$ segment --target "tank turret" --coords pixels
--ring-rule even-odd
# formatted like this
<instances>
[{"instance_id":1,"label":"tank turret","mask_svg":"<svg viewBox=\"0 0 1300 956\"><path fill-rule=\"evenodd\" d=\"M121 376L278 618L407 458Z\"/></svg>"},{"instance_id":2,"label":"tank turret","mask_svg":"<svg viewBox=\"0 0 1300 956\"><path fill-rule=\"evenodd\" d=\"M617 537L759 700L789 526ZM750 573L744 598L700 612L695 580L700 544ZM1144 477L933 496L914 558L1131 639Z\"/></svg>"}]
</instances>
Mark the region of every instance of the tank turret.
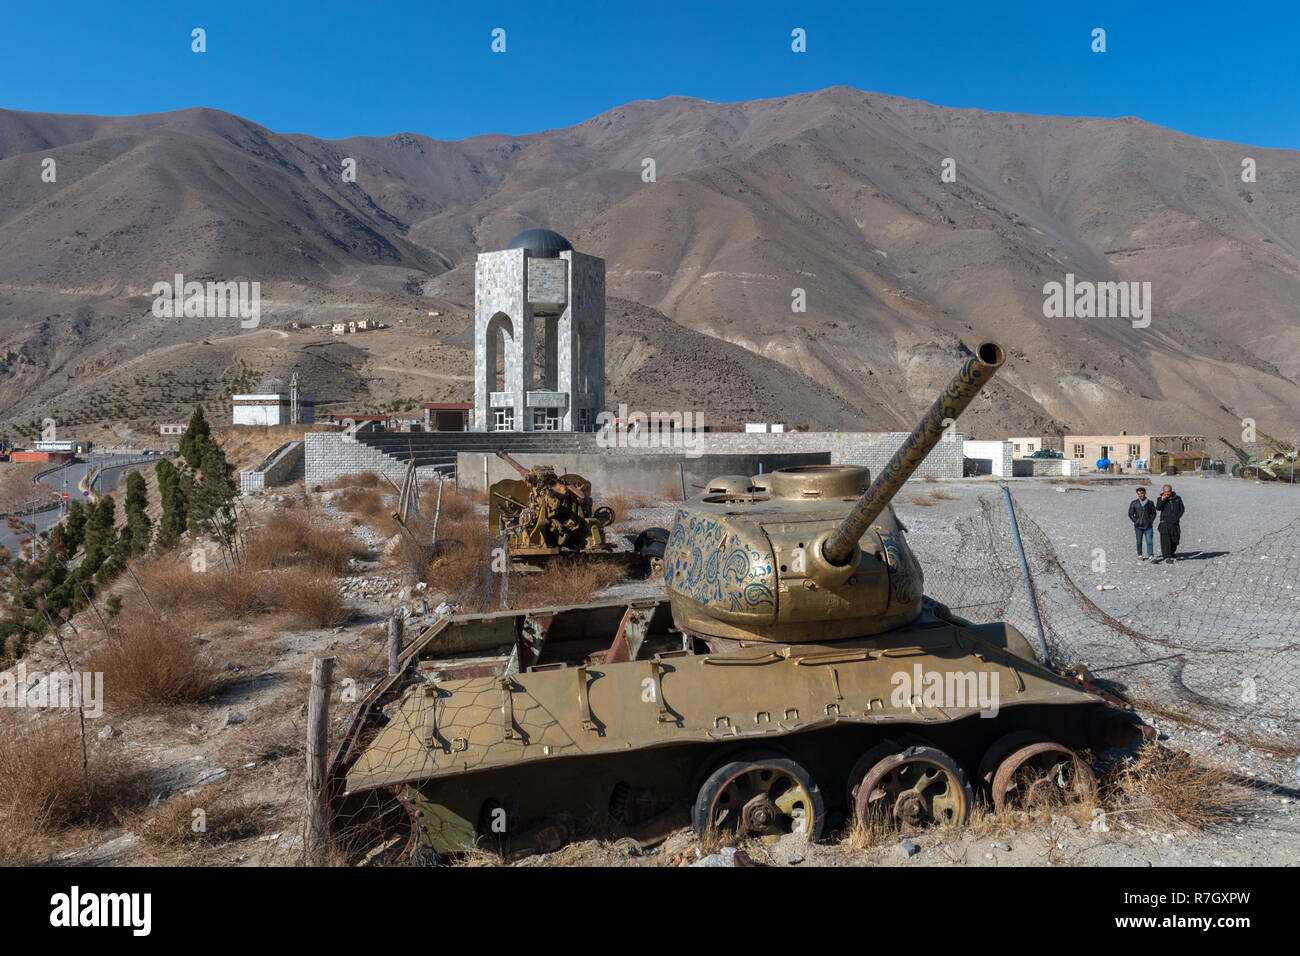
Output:
<instances>
[{"instance_id":1,"label":"tank turret","mask_svg":"<svg viewBox=\"0 0 1300 956\"><path fill-rule=\"evenodd\" d=\"M665 577L675 622L684 631L704 638L801 643L875 634L905 625L920 616L923 576L889 502L1001 364L1005 353L997 344L985 343L972 355L874 480L867 468L847 465L819 465L782 469L751 479L748 489L733 479L711 482L705 492L679 507L665 552Z\"/></svg>"}]
</instances>

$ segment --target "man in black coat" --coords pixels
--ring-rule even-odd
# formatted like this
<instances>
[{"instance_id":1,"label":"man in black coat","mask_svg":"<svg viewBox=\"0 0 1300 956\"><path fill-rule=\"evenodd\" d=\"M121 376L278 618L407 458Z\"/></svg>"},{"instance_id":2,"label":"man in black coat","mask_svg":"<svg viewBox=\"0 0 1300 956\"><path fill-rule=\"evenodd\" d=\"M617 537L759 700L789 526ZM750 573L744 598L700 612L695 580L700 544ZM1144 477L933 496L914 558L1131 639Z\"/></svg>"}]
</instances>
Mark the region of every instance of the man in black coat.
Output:
<instances>
[{"instance_id":1,"label":"man in black coat","mask_svg":"<svg viewBox=\"0 0 1300 956\"><path fill-rule=\"evenodd\" d=\"M1136 489L1137 498L1130 502L1128 515L1135 528L1138 560L1151 560L1153 556L1153 526L1157 512L1154 503L1148 499L1145 487L1140 487ZM1146 554L1144 559L1142 552L1142 546L1144 538L1146 545Z\"/></svg>"},{"instance_id":2,"label":"man in black coat","mask_svg":"<svg viewBox=\"0 0 1300 956\"><path fill-rule=\"evenodd\" d=\"M1167 484L1162 487L1162 492L1155 505L1160 514L1160 523L1159 527L1162 555L1163 560L1169 563L1174 563L1180 536L1180 521L1186 510L1180 497L1174 493L1171 486Z\"/></svg>"}]
</instances>

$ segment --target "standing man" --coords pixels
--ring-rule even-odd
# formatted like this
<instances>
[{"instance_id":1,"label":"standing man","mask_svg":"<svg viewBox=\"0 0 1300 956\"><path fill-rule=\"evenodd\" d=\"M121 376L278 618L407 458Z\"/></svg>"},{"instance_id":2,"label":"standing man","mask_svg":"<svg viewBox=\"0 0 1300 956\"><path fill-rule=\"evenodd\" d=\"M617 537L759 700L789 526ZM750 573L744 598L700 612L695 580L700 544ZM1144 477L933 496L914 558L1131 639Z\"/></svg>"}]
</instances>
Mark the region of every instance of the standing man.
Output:
<instances>
[{"instance_id":1,"label":"standing man","mask_svg":"<svg viewBox=\"0 0 1300 956\"><path fill-rule=\"evenodd\" d=\"M1135 528L1138 560L1150 560L1154 557L1153 552L1153 527L1156 515L1156 508L1154 503L1148 500L1145 487L1137 487L1136 492L1137 498L1130 503L1128 515ZM1144 537L1146 545L1146 554L1143 558L1142 547Z\"/></svg>"},{"instance_id":2,"label":"standing man","mask_svg":"<svg viewBox=\"0 0 1300 956\"><path fill-rule=\"evenodd\" d=\"M1167 484L1162 487L1162 493L1156 503L1156 508L1160 513L1160 523L1159 528L1162 553L1162 558L1168 563L1174 563L1180 536L1180 520L1185 511L1181 498L1173 492L1172 487Z\"/></svg>"}]
</instances>

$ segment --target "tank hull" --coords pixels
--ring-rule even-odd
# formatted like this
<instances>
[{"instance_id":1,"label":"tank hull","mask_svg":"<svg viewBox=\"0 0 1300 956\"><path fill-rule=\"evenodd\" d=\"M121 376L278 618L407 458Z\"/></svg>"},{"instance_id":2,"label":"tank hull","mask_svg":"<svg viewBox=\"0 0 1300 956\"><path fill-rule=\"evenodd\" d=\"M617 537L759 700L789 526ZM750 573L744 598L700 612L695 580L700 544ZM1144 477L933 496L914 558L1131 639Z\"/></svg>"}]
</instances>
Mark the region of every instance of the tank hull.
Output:
<instances>
[{"instance_id":1,"label":"tank hull","mask_svg":"<svg viewBox=\"0 0 1300 956\"><path fill-rule=\"evenodd\" d=\"M404 803L413 823L413 846L448 854L489 840L517 852L544 851L585 831L650 839L684 823L702 776L733 752L760 750L788 755L810 770L834 813L856 757L886 739L925 738L973 771L992 743L1013 730L1031 727L1074 749L1100 751L1135 734L1130 708L1091 685L1039 665L1021 634L1008 624L972 625L929 603L914 624L885 633L824 643L710 642L674 630L668 601L599 604L447 619L425 633L405 652L402 672L371 690L332 767L339 810L380 793Z\"/></svg>"}]
</instances>

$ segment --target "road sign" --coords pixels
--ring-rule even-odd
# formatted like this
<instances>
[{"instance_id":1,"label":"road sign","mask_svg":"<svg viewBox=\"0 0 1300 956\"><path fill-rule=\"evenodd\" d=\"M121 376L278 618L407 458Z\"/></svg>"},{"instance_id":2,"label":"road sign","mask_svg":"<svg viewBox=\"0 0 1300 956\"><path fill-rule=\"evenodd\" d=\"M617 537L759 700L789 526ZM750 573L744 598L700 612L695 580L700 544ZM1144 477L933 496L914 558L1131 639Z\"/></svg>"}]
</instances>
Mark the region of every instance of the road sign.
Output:
<instances>
[{"instance_id":1,"label":"road sign","mask_svg":"<svg viewBox=\"0 0 1300 956\"><path fill-rule=\"evenodd\" d=\"M62 500L66 501L67 500L69 499L69 495L65 492L63 493L62 494Z\"/></svg>"}]
</instances>

